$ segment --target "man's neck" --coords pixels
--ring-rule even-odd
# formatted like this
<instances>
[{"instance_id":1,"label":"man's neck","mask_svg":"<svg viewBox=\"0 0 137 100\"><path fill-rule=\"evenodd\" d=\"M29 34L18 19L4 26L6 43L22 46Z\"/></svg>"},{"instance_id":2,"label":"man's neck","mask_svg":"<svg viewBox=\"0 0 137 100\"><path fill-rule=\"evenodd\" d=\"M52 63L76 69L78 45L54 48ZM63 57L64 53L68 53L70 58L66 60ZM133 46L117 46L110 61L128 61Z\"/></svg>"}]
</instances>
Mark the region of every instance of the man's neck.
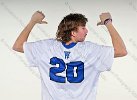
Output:
<instances>
[{"instance_id":1,"label":"man's neck","mask_svg":"<svg viewBox=\"0 0 137 100\"><path fill-rule=\"evenodd\" d=\"M68 45L72 43L76 43L78 42L72 40L68 42L66 42L66 45Z\"/></svg>"}]
</instances>

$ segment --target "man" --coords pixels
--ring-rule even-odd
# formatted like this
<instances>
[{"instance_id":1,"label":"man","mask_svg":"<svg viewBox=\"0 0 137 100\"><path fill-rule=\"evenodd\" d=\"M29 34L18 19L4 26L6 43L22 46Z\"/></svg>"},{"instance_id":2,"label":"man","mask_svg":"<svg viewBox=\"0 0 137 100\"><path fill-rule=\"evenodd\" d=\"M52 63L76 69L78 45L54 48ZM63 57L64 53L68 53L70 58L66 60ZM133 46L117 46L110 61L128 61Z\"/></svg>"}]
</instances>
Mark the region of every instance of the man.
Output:
<instances>
[{"instance_id":1,"label":"man","mask_svg":"<svg viewBox=\"0 0 137 100\"><path fill-rule=\"evenodd\" d=\"M40 24L46 23L47 25L47 22L43 20L45 16L42 12L38 11L33 14L33 15L29 23L28 24L21 33L13 46L13 50L20 52L25 53L26 57L28 61L31 66L37 66L41 75L42 89L42 99L45 100L96 100L96 94L98 79L101 72L108 71L110 70L113 62L113 58L126 56L127 54L126 48L123 41L118 33L114 27L112 23L112 19L110 13L102 13L100 16L101 23L100 21L97 25L105 25L107 28L111 37L112 41L113 47L109 46L99 45L95 43L93 43L89 41L84 41L88 32L86 28L86 22L88 21L86 17L84 15L75 13L74 14L70 14L64 17L62 21L60 23L58 27L55 40L54 38L42 40L34 42L27 42L28 37L31 31L35 24L39 23Z\"/></svg>"}]
</instances>

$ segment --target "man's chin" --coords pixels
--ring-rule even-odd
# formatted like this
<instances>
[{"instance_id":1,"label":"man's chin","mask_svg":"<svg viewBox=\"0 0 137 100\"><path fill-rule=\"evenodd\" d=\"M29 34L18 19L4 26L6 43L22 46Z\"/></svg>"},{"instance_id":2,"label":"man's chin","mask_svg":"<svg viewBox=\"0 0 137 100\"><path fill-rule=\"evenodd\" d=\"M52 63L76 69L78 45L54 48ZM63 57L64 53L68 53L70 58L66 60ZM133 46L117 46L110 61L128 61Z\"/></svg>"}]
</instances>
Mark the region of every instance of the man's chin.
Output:
<instances>
[{"instance_id":1,"label":"man's chin","mask_svg":"<svg viewBox=\"0 0 137 100\"><path fill-rule=\"evenodd\" d=\"M83 42L85 39L81 40L78 42Z\"/></svg>"}]
</instances>

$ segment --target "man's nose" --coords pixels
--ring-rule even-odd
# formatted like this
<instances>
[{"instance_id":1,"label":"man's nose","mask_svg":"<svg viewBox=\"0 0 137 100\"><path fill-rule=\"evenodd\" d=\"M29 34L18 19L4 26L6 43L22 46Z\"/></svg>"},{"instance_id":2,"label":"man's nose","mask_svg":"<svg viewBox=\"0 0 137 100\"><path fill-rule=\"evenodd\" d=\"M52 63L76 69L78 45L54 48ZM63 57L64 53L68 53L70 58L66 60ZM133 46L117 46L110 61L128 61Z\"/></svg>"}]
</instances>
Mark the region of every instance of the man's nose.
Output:
<instances>
[{"instance_id":1,"label":"man's nose","mask_svg":"<svg viewBox=\"0 0 137 100\"><path fill-rule=\"evenodd\" d=\"M85 32L88 33L88 29L86 29Z\"/></svg>"}]
</instances>

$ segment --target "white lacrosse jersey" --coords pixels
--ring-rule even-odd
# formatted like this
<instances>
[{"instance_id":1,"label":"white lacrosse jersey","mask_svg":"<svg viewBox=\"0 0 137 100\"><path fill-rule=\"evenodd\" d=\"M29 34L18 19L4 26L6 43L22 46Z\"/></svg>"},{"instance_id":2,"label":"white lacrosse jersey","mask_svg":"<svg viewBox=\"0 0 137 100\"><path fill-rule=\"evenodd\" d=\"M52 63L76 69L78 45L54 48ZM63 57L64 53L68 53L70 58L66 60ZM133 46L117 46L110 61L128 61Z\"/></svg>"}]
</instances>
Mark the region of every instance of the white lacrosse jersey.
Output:
<instances>
[{"instance_id":1,"label":"white lacrosse jersey","mask_svg":"<svg viewBox=\"0 0 137 100\"><path fill-rule=\"evenodd\" d=\"M42 90L42 100L96 100L97 86L100 73L104 71L109 71L111 68L113 62L114 54L114 48L110 46L105 46L96 44L89 41L80 42L76 43L71 43L70 45L66 45L65 43L60 42L55 39L51 38L52 39L47 39L34 42L25 42L23 45L24 52L30 66L33 66L38 68L40 73L41 78Z\"/></svg>"}]
</instances>

